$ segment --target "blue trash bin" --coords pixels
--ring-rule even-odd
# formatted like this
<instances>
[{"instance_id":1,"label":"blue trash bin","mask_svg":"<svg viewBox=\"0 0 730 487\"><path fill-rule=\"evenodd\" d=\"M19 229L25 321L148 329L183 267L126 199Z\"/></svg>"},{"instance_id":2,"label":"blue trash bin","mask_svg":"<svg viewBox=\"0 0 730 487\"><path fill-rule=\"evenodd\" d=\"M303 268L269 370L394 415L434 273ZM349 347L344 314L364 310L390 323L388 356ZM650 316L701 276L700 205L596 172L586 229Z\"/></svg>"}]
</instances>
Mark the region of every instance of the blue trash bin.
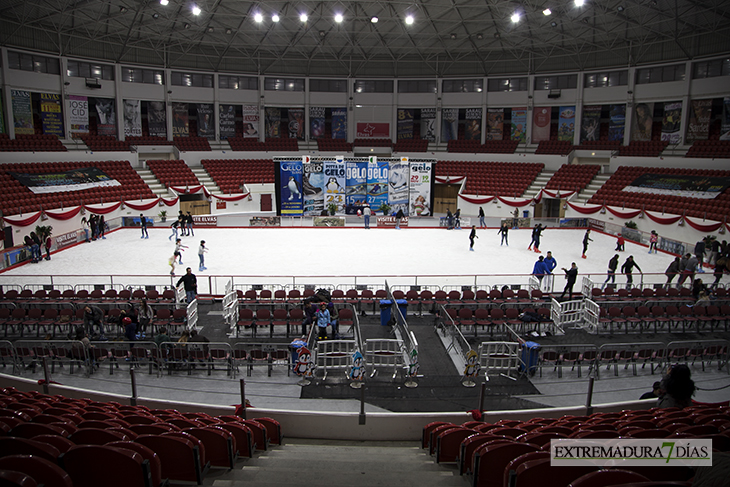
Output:
<instances>
[{"instance_id":1,"label":"blue trash bin","mask_svg":"<svg viewBox=\"0 0 730 487\"><path fill-rule=\"evenodd\" d=\"M523 213L523 218L529 218L529 212L530 214L529 210L524 210Z\"/></svg>"},{"instance_id":2,"label":"blue trash bin","mask_svg":"<svg viewBox=\"0 0 730 487\"><path fill-rule=\"evenodd\" d=\"M522 362L521 370L525 370L522 368L524 367L530 375L534 375L535 371L536 371L539 357L540 344L530 341L526 341L522 346L521 358Z\"/></svg>"},{"instance_id":3,"label":"blue trash bin","mask_svg":"<svg viewBox=\"0 0 730 487\"><path fill-rule=\"evenodd\" d=\"M379 305L380 303L380 310L381 326L387 326L391 318L392 314L391 308L392 304L392 300L380 300Z\"/></svg>"},{"instance_id":4,"label":"blue trash bin","mask_svg":"<svg viewBox=\"0 0 730 487\"><path fill-rule=\"evenodd\" d=\"M396 300L396 303L399 308L404 319L407 318L407 314L408 304L407 300L403 299L400 299Z\"/></svg>"}]
</instances>

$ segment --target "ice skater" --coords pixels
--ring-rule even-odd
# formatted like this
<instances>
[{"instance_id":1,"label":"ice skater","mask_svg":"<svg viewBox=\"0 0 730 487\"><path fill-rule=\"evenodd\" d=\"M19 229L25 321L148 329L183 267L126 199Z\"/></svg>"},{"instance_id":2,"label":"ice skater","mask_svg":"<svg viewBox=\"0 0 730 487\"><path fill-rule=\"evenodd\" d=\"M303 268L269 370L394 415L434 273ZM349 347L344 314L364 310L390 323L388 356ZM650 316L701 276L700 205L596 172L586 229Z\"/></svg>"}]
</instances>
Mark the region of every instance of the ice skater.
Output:
<instances>
[{"instance_id":1,"label":"ice skater","mask_svg":"<svg viewBox=\"0 0 730 487\"><path fill-rule=\"evenodd\" d=\"M502 225L498 231L498 234L501 234L501 241L500 245L501 247L505 243L508 247L508 238L509 226L507 222L503 222Z\"/></svg>"},{"instance_id":2,"label":"ice skater","mask_svg":"<svg viewBox=\"0 0 730 487\"><path fill-rule=\"evenodd\" d=\"M176 239L176 245L174 253L174 256L177 256L179 259L179 264L181 265L183 264L181 254L183 250L189 248L186 246L182 245L181 240L180 238Z\"/></svg>"},{"instance_id":3,"label":"ice skater","mask_svg":"<svg viewBox=\"0 0 730 487\"><path fill-rule=\"evenodd\" d=\"M447 208L447 212L446 216L447 222L447 229L449 230L453 229L453 225L454 217L449 208Z\"/></svg>"},{"instance_id":4,"label":"ice skater","mask_svg":"<svg viewBox=\"0 0 730 487\"><path fill-rule=\"evenodd\" d=\"M563 299L566 292L568 293L568 300L572 299L573 288L577 279L578 270L577 266L575 262L573 262L570 269L562 268L565 273L567 281L564 289L562 293L559 298L559 301Z\"/></svg>"},{"instance_id":5,"label":"ice skater","mask_svg":"<svg viewBox=\"0 0 730 487\"><path fill-rule=\"evenodd\" d=\"M400 229L400 224L403 218L404 218L404 214L402 208L399 208L399 209L395 217L395 227L396 229Z\"/></svg>"},{"instance_id":6,"label":"ice skater","mask_svg":"<svg viewBox=\"0 0 730 487\"><path fill-rule=\"evenodd\" d=\"M187 214L184 219L186 226L187 232L186 232L188 236L194 236L193 228L193 224L194 222L193 217L191 214L191 212L187 212Z\"/></svg>"},{"instance_id":7,"label":"ice skater","mask_svg":"<svg viewBox=\"0 0 730 487\"><path fill-rule=\"evenodd\" d=\"M586 254L588 247L590 241L594 241L590 238L590 235L591 229L587 229L584 236L583 241L582 259L586 259L587 258L585 254Z\"/></svg>"},{"instance_id":8,"label":"ice skater","mask_svg":"<svg viewBox=\"0 0 730 487\"><path fill-rule=\"evenodd\" d=\"M539 250L541 234L547 227L539 223L533 230L532 241L528 250L534 245L534 250L537 254L542 252Z\"/></svg>"},{"instance_id":9,"label":"ice skater","mask_svg":"<svg viewBox=\"0 0 730 487\"><path fill-rule=\"evenodd\" d=\"M459 208L458 207L454 215L455 225L455 229L461 229L461 213Z\"/></svg>"},{"instance_id":10,"label":"ice skater","mask_svg":"<svg viewBox=\"0 0 730 487\"><path fill-rule=\"evenodd\" d=\"M174 255L168 259L168 263L171 268L170 275L174 277L175 275L175 266L177 261L177 257L178 256Z\"/></svg>"},{"instance_id":11,"label":"ice skater","mask_svg":"<svg viewBox=\"0 0 730 487\"><path fill-rule=\"evenodd\" d=\"M547 272L545 281L546 285L546 290L549 291L552 289L553 281L553 273L557 266L557 261L552 255L551 251L548 251L545 258L544 262L545 262L547 268Z\"/></svg>"},{"instance_id":12,"label":"ice skater","mask_svg":"<svg viewBox=\"0 0 730 487\"><path fill-rule=\"evenodd\" d=\"M476 227L474 224L469 235L470 245L469 249L470 251L474 251L473 247L474 243L474 239L479 237L476 234Z\"/></svg>"},{"instance_id":13,"label":"ice skater","mask_svg":"<svg viewBox=\"0 0 730 487\"><path fill-rule=\"evenodd\" d=\"M478 216L479 218L479 224L480 228L486 228L485 221L485 214L483 209L480 205L479 210Z\"/></svg>"},{"instance_id":14,"label":"ice skater","mask_svg":"<svg viewBox=\"0 0 730 487\"><path fill-rule=\"evenodd\" d=\"M371 210L369 205L365 204L363 208L363 212L364 226L365 229L370 229L370 222Z\"/></svg>"},{"instance_id":15,"label":"ice skater","mask_svg":"<svg viewBox=\"0 0 730 487\"><path fill-rule=\"evenodd\" d=\"M625 241L624 237L620 234L618 234L617 237L616 246L615 251L624 251L625 247Z\"/></svg>"},{"instance_id":16,"label":"ice skater","mask_svg":"<svg viewBox=\"0 0 730 487\"><path fill-rule=\"evenodd\" d=\"M178 231L183 224L182 219L182 217L178 217L178 219L174 221L171 225L172 234L167 239L172 240L173 236L177 241L178 237Z\"/></svg>"},{"instance_id":17,"label":"ice skater","mask_svg":"<svg viewBox=\"0 0 730 487\"><path fill-rule=\"evenodd\" d=\"M620 271L626 276L627 280L626 289L631 289L633 284L633 275L632 273L634 267L639 271L639 273L643 274L640 268L636 263L633 258L633 256L629 256L622 266Z\"/></svg>"},{"instance_id":18,"label":"ice skater","mask_svg":"<svg viewBox=\"0 0 730 487\"><path fill-rule=\"evenodd\" d=\"M653 251L653 253L657 253L657 248L658 236L657 231L653 230L651 232L649 242L650 240L650 245L648 253L651 254Z\"/></svg>"},{"instance_id":19,"label":"ice skater","mask_svg":"<svg viewBox=\"0 0 730 487\"><path fill-rule=\"evenodd\" d=\"M147 226L147 221L146 217L142 214L140 214L140 220L142 235L141 234L141 239L147 239L149 238Z\"/></svg>"},{"instance_id":20,"label":"ice skater","mask_svg":"<svg viewBox=\"0 0 730 487\"><path fill-rule=\"evenodd\" d=\"M205 241L201 239L198 251L199 261L199 271L203 271L207 269L205 266L204 258L204 254L208 251L208 249L205 245Z\"/></svg>"},{"instance_id":21,"label":"ice skater","mask_svg":"<svg viewBox=\"0 0 730 487\"><path fill-rule=\"evenodd\" d=\"M619 255L615 254L610 260L608 264L607 277L603 284L601 287L602 291L606 285L610 280L613 285L615 285L615 274L618 267Z\"/></svg>"}]
</instances>

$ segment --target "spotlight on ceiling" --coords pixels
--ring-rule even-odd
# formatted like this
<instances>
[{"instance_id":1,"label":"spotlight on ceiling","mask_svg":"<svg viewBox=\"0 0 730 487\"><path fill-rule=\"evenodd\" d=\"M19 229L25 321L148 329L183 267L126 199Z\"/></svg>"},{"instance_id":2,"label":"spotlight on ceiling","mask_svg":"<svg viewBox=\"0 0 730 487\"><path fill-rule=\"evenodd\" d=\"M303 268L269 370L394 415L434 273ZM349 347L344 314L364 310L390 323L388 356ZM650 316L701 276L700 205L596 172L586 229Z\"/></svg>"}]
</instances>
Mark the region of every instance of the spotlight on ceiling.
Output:
<instances>
[{"instance_id":1,"label":"spotlight on ceiling","mask_svg":"<svg viewBox=\"0 0 730 487\"><path fill-rule=\"evenodd\" d=\"M233 31L231 31L233 30L229 28L227 29L226 30L226 34L231 35Z\"/></svg>"},{"instance_id":2,"label":"spotlight on ceiling","mask_svg":"<svg viewBox=\"0 0 730 487\"><path fill-rule=\"evenodd\" d=\"M192 8L192 11L193 15L197 16L201 14L201 9L196 5L195 4Z\"/></svg>"},{"instance_id":3,"label":"spotlight on ceiling","mask_svg":"<svg viewBox=\"0 0 730 487\"><path fill-rule=\"evenodd\" d=\"M620 5L617 8L618 12L623 12L624 10L624 6Z\"/></svg>"},{"instance_id":4,"label":"spotlight on ceiling","mask_svg":"<svg viewBox=\"0 0 730 487\"><path fill-rule=\"evenodd\" d=\"M336 23L342 23L344 18L342 14L338 13L339 14L336 14L334 18Z\"/></svg>"},{"instance_id":5,"label":"spotlight on ceiling","mask_svg":"<svg viewBox=\"0 0 730 487\"><path fill-rule=\"evenodd\" d=\"M576 7L580 7L584 5L584 0L575 0L575 5Z\"/></svg>"},{"instance_id":6,"label":"spotlight on ceiling","mask_svg":"<svg viewBox=\"0 0 730 487\"><path fill-rule=\"evenodd\" d=\"M301 13L299 17L300 21L303 22L307 22L308 18L307 14L305 13Z\"/></svg>"},{"instance_id":7,"label":"spotlight on ceiling","mask_svg":"<svg viewBox=\"0 0 730 487\"><path fill-rule=\"evenodd\" d=\"M263 16L262 14L257 12L257 13L254 14L254 21L257 23L261 23L263 20Z\"/></svg>"},{"instance_id":8,"label":"spotlight on ceiling","mask_svg":"<svg viewBox=\"0 0 730 487\"><path fill-rule=\"evenodd\" d=\"M407 15L405 21L407 25L412 25L414 22L414 17L411 15Z\"/></svg>"},{"instance_id":9,"label":"spotlight on ceiling","mask_svg":"<svg viewBox=\"0 0 730 487\"><path fill-rule=\"evenodd\" d=\"M279 22L280 18L278 14L274 14L271 16L271 20L274 22Z\"/></svg>"},{"instance_id":10,"label":"spotlight on ceiling","mask_svg":"<svg viewBox=\"0 0 730 487\"><path fill-rule=\"evenodd\" d=\"M542 13L543 13L544 16L548 16L551 15L552 12L551 11L549 8L545 8L547 9L544 9Z\"/></svg>"},{"instance_id":11,"label":"spotlight on ceiling","mask_svg":"<svg viewBox=\"0 0 730 487\"><path fill-rule=\"evenodd\" d=\"M184 29L188 29L192 26L188 23L184 23L183 25Z\"/></svg>"},{"instance_id":12,"label":"spotlight on ceiling","mask_svg":"<svg viewBox=\"0 0 730 487\"><path fill-rule=\"evenodd\" d=\"M377 16L373 16L372 18L371 16L371 23L378 23L378 19L379 20Z\"/></svg>"},{"instance_id":13,"label":"spotlight on ceiling","mask_svg":"<svg viewBox=\"0 0 730 487\"><path fill-rule=\"evenodd\" d=\"M453 40L457 39L457 34L453 33L451 33L450 36L451 39Z\"/></svg>"},{"instance_id":14,"label":"spotlight on ceiling","mask_svg":"<svg viewBox=\"0 0 730 487\"><path fill-rule=\"evenodd\" d=\"M520 18L520 14L517 12L516 12L512 14L511 19L512 22L515 23L519 22Z\"/></svg>"},{"instance_id":15,"label":"spotlight on ceiling","mask_svg":"<svg viewBox=\"0 0 730 487\"><path fill-rule=\"evenodd\" d=\"M128 9L126 7L122 6L121 6L119 10L120 10L120 13L126 13Z\"/></svg>"},{"instance_id":16,"label":"spotlight on ceiling","mask_svg":"<svg viewBox=\"0 0 730 487\"><path fill-rule=\"evenodd\" d=\"M167 6L169 4L169 0L160 0L160 4L163 6Z\"/></svg>"},{"instance_id":17,"label":"spotlight on ceiling","mask_svg":"<svg viewBox=\"0 0 730 487\"><path fill-rule=\"evenodd\" d=\"M214 32L214 27L212 26L210 26L207 28L207 32L210 33Z\"/></svg>"},{"instance_id":18,"label":"spotlight on ceiling","mask_svg":"<svg viewBox=\"0 0 730 487\"><path fill-rule=\"evenodd\" d=\"M319 31L319 36L323 38L323 36L324 38L326 34L325 31Z\"/></svg>"},{"instance_id":19,"label":"spotlight on ceiling","mask_svg":"<svg viewBox=\"0 0 730 487\"><path fill-rule=\"evenodd\" d=\"M152 16L154 19L158 19L159 17L159 13L156 12L152 14Z\"/></svg>"},{"instance_id":20,"label":"spotlight on ceiling","mask_svg":"<svg viewBox=\"0 0 730 487\"><path fill-rule=\"evenodd\" d=\"M493 35L495 39L499 39L501 37L499 33L497 32L495 33L493 34L495 35Z\"/></svg>"},{"instance_id":21,"label":"spotlight on ceiling","mask_svg":"<svg viewBox=\"0 0 730 487\"><path fill-rule=\"evenodd\" d=\"M558 24L554 21L552 21L550 25L553 27L556 27L557 25Z\"/></svg>"},{"instance_id":22,"label":"spotlight on ceiling","mask_svg":"<svg viewBox=\"0 0 730 487\"><path fill-rule=\"evenodd\" d=\"M476 36L476 37L478 40L482 40L483 39L483 35L482 33L478 33Z\"/></svg>"}]
</instances>

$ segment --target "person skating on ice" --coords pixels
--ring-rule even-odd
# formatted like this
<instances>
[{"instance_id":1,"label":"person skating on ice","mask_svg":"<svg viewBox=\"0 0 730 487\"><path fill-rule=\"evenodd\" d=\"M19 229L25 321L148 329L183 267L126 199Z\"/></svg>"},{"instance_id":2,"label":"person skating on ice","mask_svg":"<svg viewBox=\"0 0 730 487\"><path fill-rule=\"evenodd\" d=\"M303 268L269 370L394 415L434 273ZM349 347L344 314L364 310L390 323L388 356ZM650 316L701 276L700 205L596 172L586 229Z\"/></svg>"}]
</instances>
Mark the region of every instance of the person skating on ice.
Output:
<instances>
[{"instance_id":1,"label":"person skating on ice","mask_svg":"<svg viewBox=\"0 0 730 487\"><path fill-rule=\"evenodd\" d=\"M181 243L181 239L177 238L179 239L176 239L176 244L174 254L176 256L179 258L179 264L182 265L183 263L182 258L182 254L183 249L189 248Z\"/></svg>"},{"instance_id":2,"label":"person skating on ice","mask_svg":"<svg viewBox=\"0 0 730 487\"><path fill-rule=\"evenodd\" d=\"M626 289L631 289L633 282L633 277L632 272L635 267L639 272L639 273L643 274L640 268L636 263L631 255L630 255L624 263L621 268L621 272L626 275L627 281Z\"/></svg>"},{"instance_id":3,"label":"person skating on ice","mask_svg":"<svg viewBox=\"0 0 730 487\"><path fill-rule=\"evenodd\" d=\"M617 234L617 239L615 251L624 251L625 245L625 241L624 237L620 234Z\"/></svg>"},{"instance_id":4,"label":"person skating on ice","mask_svg":"<svg viewBox=\"0 0 730 487\"><path fill-rule=\"evenodd\" d=\"M474 224L469 235L470 245L469 249L470 251L474 251L473 247L474 243L474 239L479 237L476 234L476 227Z\"/></svg>"},{"instance_id":5,"label":"person skating on ice","mask_svg":"<svg viewBox=\"0 0 730 487\"><path fill-rule=\"evenodd\" d=\"M178 237L178 231L183 224L182 222L182 218L178 216L178 219L174 221L171 225L172 234L169 236L169 240L172 240L173 236L177 241Z\"/></svg>"},{"instance_id":6,"label":"person skating on ice","mask_svg":"<svg viewBox=\"0 0 730 487\"><path fill-rule=\"evenodd\" d=\"M575 262L573 262L570 269L562 268L565 274L567 280L566 285L562 293L559 298L559 301L563 299L567 291L568 295L568 300L572 299L573 288L577 279L578 270L577 266Z\"/></svg>"},{"instance_id":7,"label":"person skating on ice","mask_svg":"<svg viewBox=\"0 0 730 487\"><path fill-rule=\"evenodd\" d=\"M650 245L648 253L651 254L652 252L657 254L658 233L654 230L651 231L649 242L650 240Z\"/></svg>"},{"instance_id":8,"label":"person skating on ice","mask_svg":"<svg viewBox=\"0 0 730 487\"><path fill-rule=\"evenodd\" d=\"M479 210L478 216L479 218L479 224L480 228L486 228L485 221L485 214L483 209L480 205Z\"/></svg>"},{"instance_id":9,"label":"person skating on ice","mask_svg":"<svg viewBox=\"0 0 730 487\"><path fill-rule=\"evenodd\" d=\"M187 212L187 214L184 219L187 229L187 235L192 236L194 236L193 227L194 222L193 217L191 214L191 212Z\"/></svg>"},{"instance_id":10,"label":"person skating on ice","mask_svg":"<svg viewBox=\"0 0 730 487\"><path fill-rule=\"evenodd\" d=\"M606 285L610 280L614 286L615 284L615 274L618 267L619 255L615 254L610 260L608 264L607 277L603 284L601 287L602 291Z\"/></svg>"},{"instance_id":11,"label":"person skating on ice","mask_svg":"<svg viewBox=\"0 0 730 487\"><path fill-rule=\"evenodd\" d=\"M538 224L535 232L534 243L534 250L537 254L542 252L539 250L541 234L547 227L546 226L542 226L542 224Z\"/></svg>"},{"instance_id":12,"label":"person skating on ice","mask_svg":"<svg viewBox=\"0 0 730 487\"><path fill-rule=\"evenodd\" d=\"M140 221L142 234L141 239L147 239L149 238L148 231L147 227L148 225L146 217L142 214L140 214Z\"/></svg>"},{"instance_id":13,"label":"person skating on ice","mask_svg":"<svg viewBox=\"0 0 730 487\"><path fill-rule=\"evenodd\" d=\"M509 225L505 222L504 222L498 231L498 234L501 234L501 241L500 246L504 245L505 243L508 247L508 239Z\"/></svg>"},{"instance_id":14,"label":"person skating on ice","mask_svg":"<svg viewBox=\"0 0 730 487\"><path fill-rule=\"evenodd\" d=\"M402 208L399 208L399 209L395 217L395 227L396 229L400 229L400 224L403 218L404 218L404 214Z\"/></svg>"},{"instance_id":15,"label":"person skating on ice","mask_svg":"<svg viewBox=\"0 0 730 487\"><path fill-rule=\"evenodd\" d=\"M366 229L370 229L370 217L372 212L371 211L370 206L366 203L363 208L364 228Z\"/></svg>"},{"instance_id":16,"label":"person skating on ice","mask_svg":"<svg viewBox=\"0 0 730 487\"><path fill-rule=\"evenodd\" d=\"M177 260L177 255L173 255L168 259L168 263L171 268L170 275L174 277L175 275L175 267Z\"/></svg>"},{"instance_id":17,"label":"person skating on ice","mask_svg":"<svg viewBox=\"0 0 730 487\"><path fill-rule=\"evenodd\" d=\"M590 241L594 241L590 238L590 235L591 229L587 229L584 236L583 241L583 245L582 256L580 256L584 259L586 258L586 254L588 246Z\"/></svg>"},{"instance_id":18,"label":"person skating on ice","mask_svg":"<svg viewBox=\"0 0 730 487\"><path fill-rule=\"evenodd\" d=\"M557 262L550 251L548 251L544 260L547 268L547 272L545 282L546 286L546 290L550 291L552 289L553 281L553 273L557 266Z\"/></svg>"},{"instance_id":19,"label":"person skating on ice","mask_svg":"<svg viewBox=\"0 0 730 487\"><path fill-rule=\"evenodd\" d=\"M446 214L447 222L447 229L449 230L453 229L453 222L454 218L449 208L447 208L447 216Z\"/></svg>"},{"instance_id":20,"label":"person skating on ice","mask_svg":"<svg viewBox=\"0 0 730 487\"><path fill-rule=\"evenodd\" d=\"M455 229L461 229L461 219L460 217L461 213L459 208L458 207L454 215L455 225Z\"/></svg>"},{"instance_id":21,"label":"person skating on ice","mask_svg":"<svg viewBox=\"0 0 730 487\"><path fill-rule=\"evenodd\" d=\"M530 244L529 244L527 249L532 251L532 247L536 240L536 235L539 224L536 224L533 229L531 235L531 239Z\"/></svg>"},{"instance_id":22,"label":"person skating on ice","mask_svg":"<svg viewBox=\"0 0 730 487\"><path fill-rule=\"evenodd\" d=\"M204 253L208 251L208 249L205 245L205 241L201 239L198 251L199 261L199 271L203 271L207 269L207 267L205 267L204 257Z\"/></svg>"}]
</instances>

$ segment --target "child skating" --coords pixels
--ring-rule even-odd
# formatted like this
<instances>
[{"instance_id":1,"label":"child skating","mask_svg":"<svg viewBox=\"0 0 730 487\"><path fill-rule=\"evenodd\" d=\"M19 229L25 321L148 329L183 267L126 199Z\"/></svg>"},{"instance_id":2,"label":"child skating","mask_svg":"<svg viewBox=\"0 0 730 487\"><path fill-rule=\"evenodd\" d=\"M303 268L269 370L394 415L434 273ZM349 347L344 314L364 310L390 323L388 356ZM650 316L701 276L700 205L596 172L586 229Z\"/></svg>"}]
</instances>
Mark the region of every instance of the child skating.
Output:
<instances>
[{"instance_id":1,"label":"child skating","mask_svg":"<svg viewBox=\"0 0 730 487\"><path fill-rule=\"evenodd\" d=\"M474 243L474 239L479 237L476 234L476 227L474 224L469 235L470 245L469 249L470 251L474 251L473 247Z\"/></svg>"},{"instance_id":2,"label":"child skating","mask_svg":"<svg viewBox=\"0 0 730 487\"><path fill-rule=\"evenodd\" d=\"M175 265L177 260L177 256L175 254L168 259L168 263L171 268L170 275L174 277L175 275Z\"/></svg>"},{"instance_id":3,"label":"child skating","mask_svg":"<svg viewBox=\"0 0 730 487\"><path fill-rule=\"evenodd\" d=\"M174 253L174 256L177 256L179 259L179 264L182 265L183 263L181 255L182 251L185 251L182 249L186 249L189 247L182 245L181 240L180 238L176 239L176 245Z\"/></svg>"},{"instance_id":4,"label":"child skating","mask_svg":"<svg viewBox=\"0 0 730 487\"><path fill-rule=\"evenodd\" d=\"M588 258L586 256L587 249L590 241L594 241L590 238L590 235L591 229L587 229L585 234L584 236L583 243L582 258L584 259Z\"/></svg>"},{"instance_id":5,"label":"child skating","mask_svg":"<svg viewBox=\"0 0 730 487\"><path fill-rule=\"evenodd\" d=\"M208 251L207 247L205 247L205 241L201 239L200 244L198 251L199 261L199 271L203 271L207 269L207 267L205 267L204 257L204 253Z\"/></svg>"},{"instance_id":6,"label":"child skating","mask_svg":"<svg viewBox=\"0 0 730 487\"><path fill-rule=\"evenodd\" d=\"M651 231L649 242L650 240L650 245L648 253L651 254L652 252L657 254L658 233L654 230Z\"/></svg>"}]
</instances>

